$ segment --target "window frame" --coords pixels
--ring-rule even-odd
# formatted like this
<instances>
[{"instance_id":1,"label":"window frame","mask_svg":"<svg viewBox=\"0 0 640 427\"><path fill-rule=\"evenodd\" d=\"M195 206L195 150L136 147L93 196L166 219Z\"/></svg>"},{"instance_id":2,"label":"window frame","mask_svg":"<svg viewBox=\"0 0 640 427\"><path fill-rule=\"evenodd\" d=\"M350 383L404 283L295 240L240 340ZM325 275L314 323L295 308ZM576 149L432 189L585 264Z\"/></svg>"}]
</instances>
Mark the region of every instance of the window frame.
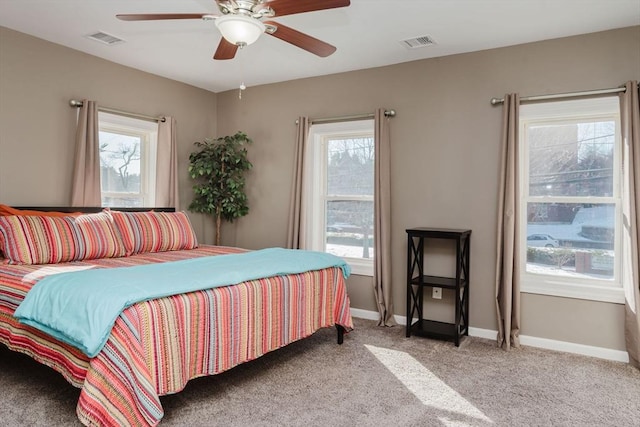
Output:
<instances>
[{"instance_id":1,"label":"window frame","mask_svg":"<svg viewBox=\"0 0 640 427\"><path fill-rule=\"evenodd\" d=\"M107 132L132 137L136 137L140 139L140 192L129 192L131 193L102 191L102 184L101 187L101 205L106 208L107 206L103 201L105 197L115 197L123 199L137 200L141 199L142 203L141 207L150 207L155 206L157 145L158 133L158 127L156 122L149 121L111 113L103 112L98 112L99 132ZM125 206L108 206L109 207L127 207Z\"/></svg>"},{"instance_id":2,"label":"window frame","mask_svg":"<svg viewBox=\"0 0 640 427\"><path fill-rule=\"evenodd\" d=\"M519 141L520 153L518 157L519 177L519 227L518 231L520 256L518 262L520 269L521 292L616 303L624 303L624 294L622 278L622 149L619 102L617 97L596 98L562 101L552 101L533 104L521 105L519 121ZM583 277L565 277L548 274L527 272L527 207L529 203L589 203L612 204L615 208L614 247L614 276L611 280ZM583 123L604 120L615 122L613 187L611 196L529 196L529 148L527 136L527 130L530 125Z\"/></svg>"},{"instance_id":3,"label":"window frame","mask_svg":"<svg viewBox=\"0 0 640 427\"><path fill-rule=\"evenodd\" d=\"M310 127L308 143L305 160L305 179L303 203L307 208L307 217L305 225L306 240L304 245L307 249L326 252L326 231L327 203L331 201L369 201L374 202L375 196L360 196L356 195L342 196L331 196L327 194L327 172L328 166L327 153L328 141L332 139L349 138L374 138L374 123L373 119L360 120L334 123L316 124ZM373 276L375 250L373 255L370 259L347 257L342 257L350 265L353 274L369 276ZM374 145L374 156L376 155Z\"/></svg>"}]
</instances>

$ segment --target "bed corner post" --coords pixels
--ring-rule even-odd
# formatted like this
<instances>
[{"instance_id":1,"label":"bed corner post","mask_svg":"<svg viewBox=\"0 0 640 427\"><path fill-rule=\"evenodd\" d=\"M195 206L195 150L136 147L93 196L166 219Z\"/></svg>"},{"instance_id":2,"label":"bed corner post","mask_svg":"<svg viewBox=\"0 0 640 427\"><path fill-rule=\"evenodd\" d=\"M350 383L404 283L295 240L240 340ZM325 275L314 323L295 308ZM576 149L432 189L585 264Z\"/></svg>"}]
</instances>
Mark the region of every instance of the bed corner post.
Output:
<instances>
[{"instance_id":1,"label":"bed corner post","mask_svg":"<svg viewBox=\"0 0 640 427\"><path fill-rule=\"evenodd\" d=\"M343 344L345 329L343 326L337 324L335 325L337 332L337 342L339 345Z\"/></svg>"}]
</instances>

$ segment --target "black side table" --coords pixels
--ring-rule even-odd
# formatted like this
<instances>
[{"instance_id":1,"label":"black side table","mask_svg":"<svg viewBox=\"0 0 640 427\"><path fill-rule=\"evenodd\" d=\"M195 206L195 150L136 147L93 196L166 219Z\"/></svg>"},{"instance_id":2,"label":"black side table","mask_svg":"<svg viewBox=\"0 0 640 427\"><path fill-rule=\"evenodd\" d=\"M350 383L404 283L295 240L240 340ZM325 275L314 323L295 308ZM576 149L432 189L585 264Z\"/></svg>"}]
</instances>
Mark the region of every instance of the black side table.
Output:
<instances>
[{"instance_id":1,"label":"black side table","mask_svg":"<svg viewBox=\"0 0 640 427\"><path fill-rule=\"evenodd\" d=\"M406 337L410 337L412 333L416 335L448 340L453 340L456 346L459 346L461 336L469 334L469 282L470 260L470 246L471 230L459 229L427 228L419 228L407 229L408 238L407 269L407 293L406 310L407 316ZM456 268L455 277L444 277L428 275L424 273L424 257L425 239L445 239L456 240ZM448 323L424 319L423 304L423 295L425 287L431 288L436 287L453 290L455 294L455 318L454 323ZM413 317L417 315L417 321L413 322Z\"/></svg>"}]
</instances>

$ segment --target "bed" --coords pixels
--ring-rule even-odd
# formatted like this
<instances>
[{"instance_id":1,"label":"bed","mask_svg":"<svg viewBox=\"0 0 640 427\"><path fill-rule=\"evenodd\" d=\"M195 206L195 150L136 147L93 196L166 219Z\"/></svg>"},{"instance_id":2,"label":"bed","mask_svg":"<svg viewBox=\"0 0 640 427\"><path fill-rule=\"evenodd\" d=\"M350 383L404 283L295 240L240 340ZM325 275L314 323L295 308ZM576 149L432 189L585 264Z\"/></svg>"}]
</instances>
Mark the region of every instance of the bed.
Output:
<instances>
[{"instance_id":1,"label":"bed","mask_svg":"<svg viewBox=\"0 0 640 427\"><path fill-rule=\"evenodd\" d=\"M92 357L64 336L51 333L17 319L37 288L52 289L51 280L65 283L83 274L102 274L160 268L173 268L186 263L190 270L197 263L253 259L259 252L230 247L199 245L186 215L181 212L129 212L92 210L93 213L79 213L77 208L47 208L45 214L37 214L41 210L14 209L0 217L0 311L0 342L12 350L24 353L59 372L70 384L81 389L76 412L80 421L87 426L155 426L162 420L163 412L159 396L180 392L191 378L217 374L312 334L319 329L335 325L339 344L344 334L353 328L345 284L348 268L337 264L286 273L270 274L224 285L140 300L124 307L110 327L103 343ZM47 309L60 305L56 294L45 297L53 301ZM45 224L40 229L32 224ZM40 235L28 227L39 229Z\"/></svg>"}]
</instances>

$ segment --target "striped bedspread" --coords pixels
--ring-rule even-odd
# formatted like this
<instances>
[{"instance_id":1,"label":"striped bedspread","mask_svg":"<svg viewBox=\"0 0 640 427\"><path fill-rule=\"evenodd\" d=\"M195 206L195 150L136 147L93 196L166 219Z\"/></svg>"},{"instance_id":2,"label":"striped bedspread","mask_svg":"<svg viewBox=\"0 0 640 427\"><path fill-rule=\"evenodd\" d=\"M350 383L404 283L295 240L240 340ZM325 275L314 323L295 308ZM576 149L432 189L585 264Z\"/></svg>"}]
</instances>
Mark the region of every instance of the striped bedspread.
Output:
<instances>
[{"instance_id":1,"label":"striped bedspread","mask_svg":"<svg viewBox=\"0 0 640 427\"><path fill-rule=\"evenodd\" d=\"M344 279L339 267L245 282L237 285L189 293L138 303L126 309L117 320L103 350L95 357L90 359L78 350L17 321L12 315L18 305L35 282L55 268L81 268L89 265L104 268L146 264L243 251L236 248L203 246L195 250L140 254L130 257L68 263L51 266L19 266L0 264L0 341L12 349L26 353L36 360L57 370L73 385L82 389L76 413L83 424L91 426L113 426L117 425L150 426L157 425L164 414L158 396L178 392L184 388L189 379L219 373L297 340L308 336L320 328L338 324L350 329L352 325Z\"/></svg>"}]
</instances>

